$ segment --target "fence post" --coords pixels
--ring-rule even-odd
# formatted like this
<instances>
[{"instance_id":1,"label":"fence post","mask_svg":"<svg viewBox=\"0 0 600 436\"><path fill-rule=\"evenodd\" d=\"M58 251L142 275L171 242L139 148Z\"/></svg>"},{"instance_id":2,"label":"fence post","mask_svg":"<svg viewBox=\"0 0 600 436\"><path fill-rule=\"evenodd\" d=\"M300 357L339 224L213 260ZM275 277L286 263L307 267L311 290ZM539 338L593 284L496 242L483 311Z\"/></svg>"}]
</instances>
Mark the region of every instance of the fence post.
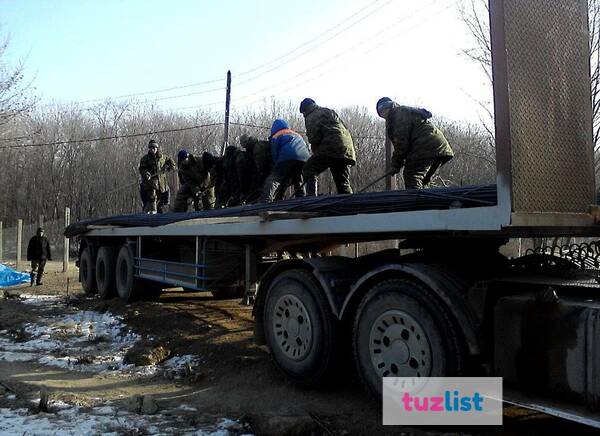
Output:
<instances>
[{"instance_id":1,"label":"fence post","mask_svg":"<svg viewBox=\"0 0 600 436\"><path fill-rule=\"evenodd\" d=\"M65 236L63 243L63 272L68 272L69 268L69 258L70 242L69 238ZM70 223L70 207L65 207L64 223L65 229Z\"/></svg>"},{"instance_id":2,"label":"fence post","mask_svg":"<svg viewBox=\"0 0 600 436\"><path fill-rule=\"evenodd\" d=\"M4 222L0 221L0 263L3 259L3 223Z\"/></svg>"},{"instance_id":3,"label":"fence post","mask_svg":"<svg viewBox=\"0 0 600 436\"><path fill-rule=\"evenodd\" d=\"M16 259L16 269L18 270L20 269L21 257L22 238L23 226L23 220L18 218L17 223L17 245L16 250L17 248Z\"/></svg>"}]
</instances>

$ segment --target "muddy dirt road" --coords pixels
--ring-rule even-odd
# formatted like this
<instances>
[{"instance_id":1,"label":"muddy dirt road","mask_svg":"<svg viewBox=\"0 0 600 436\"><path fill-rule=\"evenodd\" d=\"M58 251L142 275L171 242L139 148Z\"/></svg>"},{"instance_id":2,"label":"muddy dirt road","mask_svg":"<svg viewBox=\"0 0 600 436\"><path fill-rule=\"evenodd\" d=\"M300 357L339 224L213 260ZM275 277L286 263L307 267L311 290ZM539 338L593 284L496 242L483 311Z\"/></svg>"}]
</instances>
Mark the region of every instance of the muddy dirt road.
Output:
<instances>
[{"instance_id":1,"label":"muddy dirt road","mask_svg":"<svg viewBox=\"0 0 600 436\"><path fill-rule=\"evenodd\" d=\"M1 291L0 316L0 434L72 434L114 432L118 434L313 434L318 435L377 434L495 434L527 435L534 434L596 434L593 430L562 420L512 407L506 409L503 428L384 428L381 424L380 410L368 397L353 374L352 361L336 381L321 389L307 389L293 383L276 369L265 347L254 345L252 334L253 325L250 307L240 305L238 300L214 301L208 293L186 293L176 290L167 291L158 300L124 304L116 299L104 301L84 296L76 278L77 270L73 267L67 275L59 273L60 264L51 264L43 286L23 286Z\"/></svg>"}]
</instances>

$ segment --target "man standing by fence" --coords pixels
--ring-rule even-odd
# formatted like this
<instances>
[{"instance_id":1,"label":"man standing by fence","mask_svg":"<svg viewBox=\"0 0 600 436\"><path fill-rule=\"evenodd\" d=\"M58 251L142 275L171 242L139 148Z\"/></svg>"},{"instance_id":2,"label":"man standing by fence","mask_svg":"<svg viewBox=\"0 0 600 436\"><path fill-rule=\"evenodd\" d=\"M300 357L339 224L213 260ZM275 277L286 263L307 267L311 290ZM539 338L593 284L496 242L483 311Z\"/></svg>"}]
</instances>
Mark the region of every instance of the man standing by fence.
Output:
<instances>
[{"instance_id":1,"label":"man standing by fence","mask_svg":"<svg viewBox=\"0 0 600 436\"><path fill-rule=\"evenodd\" d=\"M44 272L46 261L51 261L51 251L49 242L47 238L44 234L44 230L40 226L37 230L36 234L29 241L27 252L27 260L31 261L30 286L33 286L34 282L38 285L42 285L42 277ZM36 273L37 275L37 282L36 279Z\"/></svg>"}]
</instances>

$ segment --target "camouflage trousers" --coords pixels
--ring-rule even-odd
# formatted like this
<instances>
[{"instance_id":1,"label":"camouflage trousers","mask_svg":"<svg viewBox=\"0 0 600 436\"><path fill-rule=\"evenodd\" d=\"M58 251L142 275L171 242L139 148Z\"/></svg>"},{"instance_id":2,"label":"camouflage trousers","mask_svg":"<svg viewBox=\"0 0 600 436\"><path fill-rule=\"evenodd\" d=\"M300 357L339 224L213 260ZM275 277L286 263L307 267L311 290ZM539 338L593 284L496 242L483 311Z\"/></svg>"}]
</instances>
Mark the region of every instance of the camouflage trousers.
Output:
<instances>
[{"instance_id":1,"label":"camouflage trousers","mask_svg":"<svg viewBox=\"0 0 600 436\"><path fill-rule=\"evenodd\" d=\"M407 161L404 168L403 175L405 189L421 189L426 187L429 183L434 173L440 167L441 163L436 159L432 160Z\"/></svg>"},{"instance_id":2,"label":"camouflage trousers","mask_svg":"<svg viewBox=\"0 0 600 436\"><path fill-rule=\"evenodd\" d=\"M40 285L42 281L42 277L44 273L46 263L46 259L41 259L39 260L31 260L31 270L30 274L31 282L31 286L35 282ZM35 279L37 274L37 280Z\"/></svg>"},{"instance_id":3,"label":"camouflage trousers","mask_svg":"<svg viewBox=\"0 0 600 436\"><path fill-rule=\"evenodd\" d=\"M329 169L332 175L336 188L338 194L350 194L353 192L350 180L350 165L348 160L339 158L335 158L319 155L313 155L308 159L303 168L303 177L306 183L307 191L307 195L313 196L317 195L317 176L328 169Z\"/></svg>"},{"instance_id":4,"label":"camouflage trousers","mask_svg":"<svg viewBox=\"0 0 600 436\"><path fill-rule=\"evenodd\" d=\"M269 203L274 201L284 199L285 191L289 186L294 186L294 195L297 197L304 197L305 194L302 181L302 169L305 162L294 160L277 163L273 168L270 174L267 178L263 187L260 203Z\"/></svg>"},{"instance_id":5,"label":"camouflage trousers","mask_svg":"<svg viewBox=\"0 0 600 436\"><path fill-rule=\"evenodd\" d=\"M200 195L196 196L192 189L186 185L182 185L176 195L173 211L176 212L187 212L189 201L191 198L195 211L214 209L215 205L215 192L214 187L206 190Z\"/></svg>"},{"instance_id":6,"label":"camouflage trousers","mask_svg":"<svg viewBox=\"0 0 600 436\"><path fill-rule=\"evenodd\" d=\"M170 203L170 191L168 190L164 192L159 192L155 184L151 181L140 184L140 195L143 206L143 212L150 213L162 213L167 211Z\"/></svg>"}]
</instances>

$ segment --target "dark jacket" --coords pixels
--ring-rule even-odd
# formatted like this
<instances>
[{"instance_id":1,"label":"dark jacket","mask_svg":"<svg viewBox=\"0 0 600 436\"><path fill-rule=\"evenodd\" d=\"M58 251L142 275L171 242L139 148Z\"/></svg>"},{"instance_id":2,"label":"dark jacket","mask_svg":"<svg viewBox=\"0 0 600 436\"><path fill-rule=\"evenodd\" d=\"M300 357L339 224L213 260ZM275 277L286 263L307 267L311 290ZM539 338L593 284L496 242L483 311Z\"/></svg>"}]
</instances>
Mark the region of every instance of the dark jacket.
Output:
<instances>
[{"instance_id":1,"label":"dark jacket","mask_svg":"<svg viewBox=\"0 0 600 436\"><path fill-rule=\"evenodd\" d=\"M355 151L352 138L348 130L335 111L330 109L313 104L304 115L305 117L306 134L314 155L347 160L349 164L355 165L356 161Z\"/></svg>"},{"instance_id":2,"label":"dark jacket","mask_svg":"<svg viewBox=\"0 0 600 436\"><path fill-rule=\"evenodd\" d=\"M261 190L266 179L270 173L272 168L271 145L269 141L259 140L254 146L252 154L254 171L253 184L254 190Z\"/></svg>"},{"instance_id":3,"label":"dark jacket","mask_svg":"<svg viewBox=\"0 0 600 436\"><path fill-rule=\"evenodd\" d=\"M41 236L35 235L30 239L27 250L27 260L30 261L48 260L52 260L51 255L51 251L49 242L46 236Z\"/></svg>"},{"instance_id":4,"label":"dark jacket","mask_svg":"<svg viewBox=\"0 0 600 436\"><path fill-rule=\"evenodd\" d=\"M401 168L405 163L421 161L432 161L440 159L444 163L453 158L454 152L443 134L434 124L429 121L432 115L428 110L399 105L395 104L390 110L386 120L386 133L394 147L392 162L393 168Z\"/></svg>"},{"instance_id":5,"label":"dark jacket","mask_svg":"<svg viewBox=\"0 0 600 436\"><path fill-rule=\"evenodd\" d=\"M178 162L178 175L181 187L187 186L193 193L207 189L210 185L210 174L206 169L201 159L189 154L189 161L188 165L183 165L183 161Z\"/></svg>"},{"instance_id":6,"label":"dark jacket","mask_svg":"<svg viewBox=\"0 0 600 436\"><path fill-rule=\"evenodd\" d=\"M175 162L169 157L164 156L158 151L155 156L149 152L140 159L139 169L140 175L143 177L145 173L149 173L152 177L151 182L155 185L155 189L162 193L168 191L169 187L167 182L166 171L175 168Z\"/></svg>"},{"instance_id":7,"label":"dark jacket","mask_svg":"<svg viewBox=\"0 0 600 436\"><path fill-rule=\"evenodd\" d=\"M273 124L271 131L271 154L274 165L283 162L293 160L306 162L310 156L310 152L306 143L301 135L290 129L288 123L283 120L277 119Z\"/></svg>"}]
</instances>

